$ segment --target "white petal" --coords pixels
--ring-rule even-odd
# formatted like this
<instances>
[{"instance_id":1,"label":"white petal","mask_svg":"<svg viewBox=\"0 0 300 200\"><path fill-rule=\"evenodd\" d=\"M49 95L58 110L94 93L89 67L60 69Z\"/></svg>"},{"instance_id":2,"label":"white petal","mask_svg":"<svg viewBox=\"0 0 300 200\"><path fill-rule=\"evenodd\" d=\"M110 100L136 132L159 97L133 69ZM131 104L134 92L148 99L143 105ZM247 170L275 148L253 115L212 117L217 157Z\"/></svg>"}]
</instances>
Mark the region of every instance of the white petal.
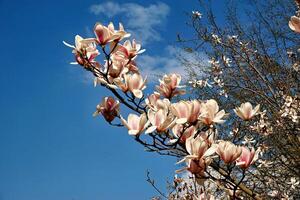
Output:
<instances>
[{"instance_id":1,"label":"white petal","mask_svg":"<svg viewBox=\"0 0 300 200\"><path fill-rule=\"evenodd\" d=\"M63 44L71 48L75 49L75 46L68 43L64 41L63 40Z\"/></svg>"},{"instance_id":2,"label":"white petal","mask_svg":"<svg viewBox=\"0 0 300 200\"><path fill-rule=\"evenodd\" d=\"M145 133L147 134L151 133L155 131L157 127L156 126L152 126L148 128Z\"/></svg>"}]
</instances>

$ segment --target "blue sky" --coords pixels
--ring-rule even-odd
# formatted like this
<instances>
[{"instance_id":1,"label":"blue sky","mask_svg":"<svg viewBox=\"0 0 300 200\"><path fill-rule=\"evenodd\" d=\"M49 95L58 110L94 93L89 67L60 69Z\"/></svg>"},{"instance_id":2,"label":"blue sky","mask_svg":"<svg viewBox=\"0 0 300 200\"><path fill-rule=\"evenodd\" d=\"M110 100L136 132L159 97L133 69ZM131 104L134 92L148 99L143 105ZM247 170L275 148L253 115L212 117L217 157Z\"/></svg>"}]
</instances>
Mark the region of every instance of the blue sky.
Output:
<instances>
[{"instance_id":1,"label":"blue sky","mask_svg":"<svg viewBox=\"0 0 300 200\"><path fill-rule=\"evenodd\" d=\"M75 35L79 34L85 37L89 36L95 22L99 21L106 24L111 20L115 22L121 21L141 39L145 41L147 50L142 61L145 73L155 70L166 71L171 69L181 70L174 57L174 51L172 47L176 38L176 33L186 31L185 22L187 18L184 12L190 12L197 6L197 1L165 1L129 1L113 1L114 5L119 6L119 10L110 11L110 15L101 11L101 6L107 9L111 9L106 1L81 1L77 0L55 1L40 1L32 0L22 1L0 0L1 49L0 54L1 61L0 86L2 93L0 100L1 113L0 118L0 200L84 200L117 199L148 199L156 193L146 181L146 172L148 168L163 189L165 185L164 182L171 177L176 168L174 159L144 152L143 148L134 142L125 129L110 128L101 118L93 118L92 113L103 96L108 94L105 90L93 87L92 80L82 69L68 64L73 58L69 48L62 45L62 39L72 43ZM139 19L139 23L152 22L147 25L133 24L132 16L124 11L123 7L132 9L134 16L138 16L137 9L148 14ZM140 29L146 26L146 31Z\"/></svg>"}]
</instances>

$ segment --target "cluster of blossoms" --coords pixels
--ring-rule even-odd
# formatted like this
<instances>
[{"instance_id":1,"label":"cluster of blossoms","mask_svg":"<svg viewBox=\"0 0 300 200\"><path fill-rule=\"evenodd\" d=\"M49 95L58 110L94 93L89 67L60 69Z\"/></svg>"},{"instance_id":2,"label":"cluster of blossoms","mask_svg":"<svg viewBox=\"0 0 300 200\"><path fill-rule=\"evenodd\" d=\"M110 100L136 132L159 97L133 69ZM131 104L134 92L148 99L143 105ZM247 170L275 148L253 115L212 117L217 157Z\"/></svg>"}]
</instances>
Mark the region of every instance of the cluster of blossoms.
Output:
<instances>
[{"instance_id":1,"label":"cluster of blossoms","mask_svg":"<svg viewBox=\"0 0 300 200\"><path fill-rule=\"evenodd\" d=\"M299 123L300 117L300 113L299 109L300 105L300 98L297 96L291 97L293 96L285 96L284 99L285 101L282 107L280 112L282 117L288 118L292 120L292 122L297 123Z\"/></svg>"},{"instance_id":2,"label":"cluster of blossoms","mask_svg":"<svg viewBox=\"0 0 300 200\"><path fill-rule=\"evenodd\" d=\"M229 115L222 110L214 99L204 100L193 99L176 101L174 97L185 94L184 86L181 85L181 76L177 74L164 75L157 86L154 92L145 96L146 80L140 73L136 60L137 56L145 51L135 40L121 41L130 36L120 23L117 31L112 23L107 26L97 23L94 28L95 38L84 39L77 35L75 39L75 45L65 44L73 49L76 62L95 75L95 83L105 87L113 93L115 97L105 97L97 107L94 116L101 115L112 125L124 126L128 129L128 133L134 137L136 141L152 151L173 153L182 159L178 163L186 163L185 167L177 172L188 171L198 179L204 179L211 176L208 170L213 169L218 170L216 163L235 167L241 171L245 172L257 158L258 153L250 143L246 145L232 141L219 140L218 135L218 126L225 122L225 118ZM234 109L237 116L244 121L252 120L259 112L260 106L252 107L251 103L247 102ZM219 62L212 58L211 63L217 76L223 72L219 68ZM132 112L125 119L121 114L121 105L127 106ZM212 195L203 192L196 198L201 199L215 199ZM105 61L101 63L95 60L100 54L98 47L102 51ZM241 181L236 187L227 186L234 197ZM196 85L210 86L207 81L199 82L190 82ZM230 59L223 57L222 62L230 66ZM141 138L148 137L153 139L152 144ZM229 175L219 172L221 176L228 178ZM119 120L120 124L111 124L115 120ZM217 36L213 36L218 41ZM232 40L237 39L232 36Z\"/></svg>"},{"instance_id":3,"label":"cluster of blossoms","mask_svg":"<svg viewBox=\"0 0 300 200\"><path fill-rule=\"evenodd\" d=\"M208 79L204 80L195 80L189 81L189 84L194 88L201 88L208 87L212 87L208 80Z\"/></svg>"},{"instance_id":4,"label":"cluster of blossoms","mask_svg":"<svg viewBox=\"0 0 300 200\"><path fill-rule=\"evenodd\" d=\"M219 93L220 96L224 96L227 98L228 96L225 89L224 90L224 85L225 85L224 81L222 77L222 70L221 66L220 61L215 58L211 58L208 62L210 63L212 78L212 84L216 86L217 86ZM222 63L226 66L230 66L231 60L225 56L222 56Z\"/></svg>"},{"instance_id":5,"label":"cluster of blossoms","mask_svg":"<svg viewBox=\"0 0 300 200\"><path fill-rule=\"evenodd\" d=\"M264 111L259 113L259 120L254 122L254 124L250 126L251 130L252 130L262 135L269 135L273 133L273 127L270 123L268 118L266 114L266 111Z\"/></svg>"}]
</instances>

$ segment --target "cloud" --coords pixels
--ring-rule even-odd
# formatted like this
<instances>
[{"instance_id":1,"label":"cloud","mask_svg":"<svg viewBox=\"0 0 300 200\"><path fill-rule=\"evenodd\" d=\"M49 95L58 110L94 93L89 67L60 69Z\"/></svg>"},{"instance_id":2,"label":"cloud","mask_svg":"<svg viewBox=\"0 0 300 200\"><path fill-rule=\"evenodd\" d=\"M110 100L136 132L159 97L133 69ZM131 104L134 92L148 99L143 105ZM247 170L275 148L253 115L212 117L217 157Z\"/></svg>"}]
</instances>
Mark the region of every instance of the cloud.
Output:
<instances>
[{"instance_id":1,"label":"cloud","mask_svg":"<svg viewBox=\"0 0 300 200\"><path fill-rule=\"evenodd\" d=\"M184 78L188 78L188 75L194 71L197 70L197 71L202 70L202 73L197 72L198 76L204 75L204 70L208 63L208 57L204 54L193 52L188 52L182 49L171 46L167 46L165 50L164 49L165 54L161 56L150 56L145 54L139 55L137 62L142 74L145 76L147 75L149 82L156 82L158 77L162 77L165 74L174 73L178 73Z\"/></svg>"},{"instance_id":2,"label":"cloud","mask_svg":"<svg viewBox=\"0 0 300 200\"><path fill-rule=\"evenodd\" d=\"M110 1L104 3L92 5L90 8L91 13L98 15L103 15L110 18L117 16L121 16L125 18L124 25L127 30L132 33L134 37L140 41L143 41L144 44L150 41L152 42L161 40L161 35L156 29L166 22L167 17L170 11L170 7L165 3L159 2L155 4L151 4L148 6L143 6L139 4L133 3L126 3L122 4Z\"/></svg>"}]
</instances>

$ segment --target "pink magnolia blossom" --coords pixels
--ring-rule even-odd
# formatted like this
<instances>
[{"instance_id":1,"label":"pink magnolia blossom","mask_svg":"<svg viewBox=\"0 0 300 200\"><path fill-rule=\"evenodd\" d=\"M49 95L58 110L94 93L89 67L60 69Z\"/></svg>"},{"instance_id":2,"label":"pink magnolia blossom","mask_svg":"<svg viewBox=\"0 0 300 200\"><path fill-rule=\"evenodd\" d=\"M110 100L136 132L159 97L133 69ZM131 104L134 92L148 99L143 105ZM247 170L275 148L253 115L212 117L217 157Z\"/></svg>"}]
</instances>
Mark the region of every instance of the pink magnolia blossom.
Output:
<instances>
[{"instance_id":1,"label":"pink magnolia blossom","mask_svg":"<svg viewBox=\"0 0 300 200\"><path fill-rule=\"evenodd\" d=\"M234 110L234 111L241 119L246 120L250 120L252 118L258 113L260 107L259 103L253 110L252 104L251 106L251 103L247 102L242 104L241 105L241 106L235 109Z\"/></svg>"},{"instance_id":2,"label":"pink magnolia blossom","mask_svg":"<svg viewBox=\"0 0 300 200\"><path fill-rule=\"evenodd\" d=\"M300 18L295 16L292 16L289 22L289 25L290 29L297 33L300 33Z\"/></svg>"},{"instance_id":3,"label":"pink magnolia blossom","mask_svg":"<svg viewBox=\"0 0 300 200\"><path fill-rule=\"evenodd\" d=\"M136 135L134 136L140 135L142 131L146 129L146 128L149 124L149 122L147 120L146 114L144 113L139 116L134 114L129 114L128 117L127 121L121 117L121 120L124 125L125 126L129 129L128 130L129 135Z\"/></svg>"},{"instance_id":4,"label":"pink magnolia blossom","mask_svg":"<svg viewBox=\"0 0 300 200\"><path fill-rule=\"evenodd\" d=\"M212 160L212 159L208 157L215 153L216 146L214 145L209 146L211 145L210 144L206 135L197 135L197 137L195 137L195 132L194 134L187 138L185 142L186 150L190 154L186 156L180 161L178 163L185 161L187 162L187 167L182 170L187 170L191 172L192 174L196 174L200 176L204 176L204 173L207 166L209 166Z\"/></svg>"},{"instance_id":5,"label":"pink magnolia blossom","mask_svg":"<svg viewBox=\"0 0 300 200\"><path fill-rule=\"evenodd\" d=\"M170 108L172 113L177 117L177 119L176 123L182 124L187 122L191 123L195 123L198 119L201 114L201 104L199 101L195 100L191 101L181 101L177 103L172 104Z\"/></svg>"},{"instance_id":6,"label":"pink magnolia blossom","mask_svg":"<svg viewBox=\"0 0 300 200\"><path fill-rule=\"evenodd\" d=\"M204 174L206 167L211 163L207 162L209 161L203 158L199 158L201 159L192 159L188 160L188 167L185 169L187 170L193 174L197 174L199 176L204 176Z\"/></svg>"},{"instance_id":7,"label":"pink magnolia blossom","mask_svg":"<svg viewBox=\"0 0 300 200\"><path fill-rule=\"evenodd\" d=\"M251 151L246 147L242 147L242 153L241 155L236 162L237 162L237 165L241 167L243 169L247 169L254 161L254 159L256 152L253 147L252 149L251 147Z\"/></svg>"},{"instance_id":8,"label":"pink magnolia blossom","mask_svg":"<svg viewBox=\"0 0 300 200\"><path fill-rule=\"evenodd\" d=\"M204 155L205 151L209 148L209 145L206 138L201 135L198 135L195 139L194 135L186 139L185 146L186 144L186 149L190 156L188 158L194 157L195 158L200 158Z\"/></svg>"},{"instance_id":9,"label":"pink magnolia blossom","mask_svg":"<svg viewBox=\"0 0 300 200\"><path fill-rule=\"evenodd\" d=\"M120 56L126 59L133 60L137 55L142 53L145 52L145 49L141 49L141 44L135 43L137 42L133 39L131 43L130 40L126 40L123 45L119 45L115 46L117 44L111 44L111 50L115 50L113 52L119 56Z\"/></svg>"},{"instance_id":10,"label":"pink magnolia blossom","mask_svg":"<svg viewBox=\"0 0 300 200\"><path fill-rule=\"evenodd\" d=\"M203 113L200 118L203 123L207 125L210 125L214 123L223 123L226 121L222 119L225 115L225 111L223 110L219 111L219 107L217 103L214 99L209 99L211 100L208 100L204 103L202 104L203 108Z\"/></svg>"},{"instance_id":11,"label":"pink magnolia blossom","mask_svg":"<svg viewBox=\"0 0 300 200\"><path fill-rule=\"evenodd\" d=\"M108 74L112 80L113 79L120 77L123 74L129 71L127 70L129 69L125 68L125 66L127 61L124 60L124 59L114 56L112 56L111 60L112 64L108 67L107 64L108 66L107 62L105 63L106 69L107 67L108 69Z\"/></svg>"},{"instance_id":12,"label":"pink magnolia blossom","mask_svg":"<svg viewBox=\"0 0 300 200\"><path fill-rule=\"evenodd\" d=\"M148 118L152 126L149 127L146 131L146 133L150 133L156 130L159 134L160 133L167 131L169 127L172 127L174 119L172 116L168 115L168 111L163 109L161 109L156 112L152 110L148 110Z\"/></svg>"},{"instance_id":13,"label":"pink magnolia blossom","mask_svg":"<svg viewBox=\"0 0 300 200\"><path fill-rule=\"evenodd\" d=\"M218 145L216 152L226 164L236 161L240 156L242 152L242 148L239 146L237 146L232 143L228 141L221 141Z\"/></svg>"},{"instance_id":14,"label":"pink magnolia blossom","mask_svg":"<svg viewBox=\"0 0 300 200\"><path fill-rule=\"evenodd\" d=\"M96 36L96 41L101 45L105 45L110 42L117 40L118 41L131 35L126 32L125 32L122 24L120 22L119 26L119 30L115 30L113 23L112 22L106 27L99 23L96 23L94 28L94 32Z\"/></svg>"},{"instance_id":15,"label":"pink magnolia blossom","mask_svg":"<svg viewBox=\"0 0 300 200\"><path fill-rule=\"evenodd\" d=\"M102 114L106 121L110 122L114 120L115 117L119 115L120 107L119 101L114 99L113 97L105 97L101 103L102 104L97 105L97 109L93 116L98 116L96 115Z\"/></svg>"},{"instance_id":16,"label":"pink magnolia blossom","mask_svg":"<svg viewBox=\"0 0 300 200\"><path fill-rule=\"evenodd\" d=\"M157 91L163 96L167 98L171 98L178 95L183 94L185 94L185 91L183 90L178 90L184 86L180 86L181 78L182 77L178 74L171 74L169 75L164 75L162 80L160 80L160 85L156 87Z\"/></svg>"},{"instance_id":17,"label":"pink magnolia blossom","mask_svg":"<svg viewBox=\"0 0 300 200\"><path fill-rule=\"evenodd\" d=\"M148 107L149 108L153 110L156 110L156 103L159 98L160 100L160 94L155 92L154 93L148 96L145 100L145 102Z\"/></svg>"},{"instance_id":18,"label":"pink magnolia blossom","mask_svg":"<svg viewBox=\"0 0 300 200\"><path fill-rule=\"evenodd\" d=\"M83 66L85 66L89 63L95 63L94 59L100 54L98 50L96 48L95 40L92 38L83 39L81 36L77 35L75 37L75 46L73 45L71 45L64 41L63 42L65 45L73 49L72 53L76 54L75 55L76 63L71 62L73 63L70 64L79 64Z\"/></svg>"},{"instance_id":19,"label":"pink magnolia blossom","mask_svg":"<svg viewBox=\"0 0 300 200\"><path fill-rule=\"evenodd\" d=\"M123 92L127 92L128 91L132 92L134 96L138 98L142 98L143 94L142 89L143 91L146 87L146 79L144 80L140 74L134 73L136 74L125 74L124 77L124 83L120 78L114 80L116 84Z\"/></svg>"},{"instance_id":20,"label":"pink magnolia blossom","mask_svg":"<svg viewBox=\"0 0 300 200\"><path fill-rule=\"evenodd\" d=\"M164 98L165 99L160 99L160 94L155 92L154 93L148 96L145 100L145 102L149 109L153 110L154 111L159 111L157 110L162 109L168 111L171 103L170 102L168 99Z\"/></svg>"}]
</instances>

